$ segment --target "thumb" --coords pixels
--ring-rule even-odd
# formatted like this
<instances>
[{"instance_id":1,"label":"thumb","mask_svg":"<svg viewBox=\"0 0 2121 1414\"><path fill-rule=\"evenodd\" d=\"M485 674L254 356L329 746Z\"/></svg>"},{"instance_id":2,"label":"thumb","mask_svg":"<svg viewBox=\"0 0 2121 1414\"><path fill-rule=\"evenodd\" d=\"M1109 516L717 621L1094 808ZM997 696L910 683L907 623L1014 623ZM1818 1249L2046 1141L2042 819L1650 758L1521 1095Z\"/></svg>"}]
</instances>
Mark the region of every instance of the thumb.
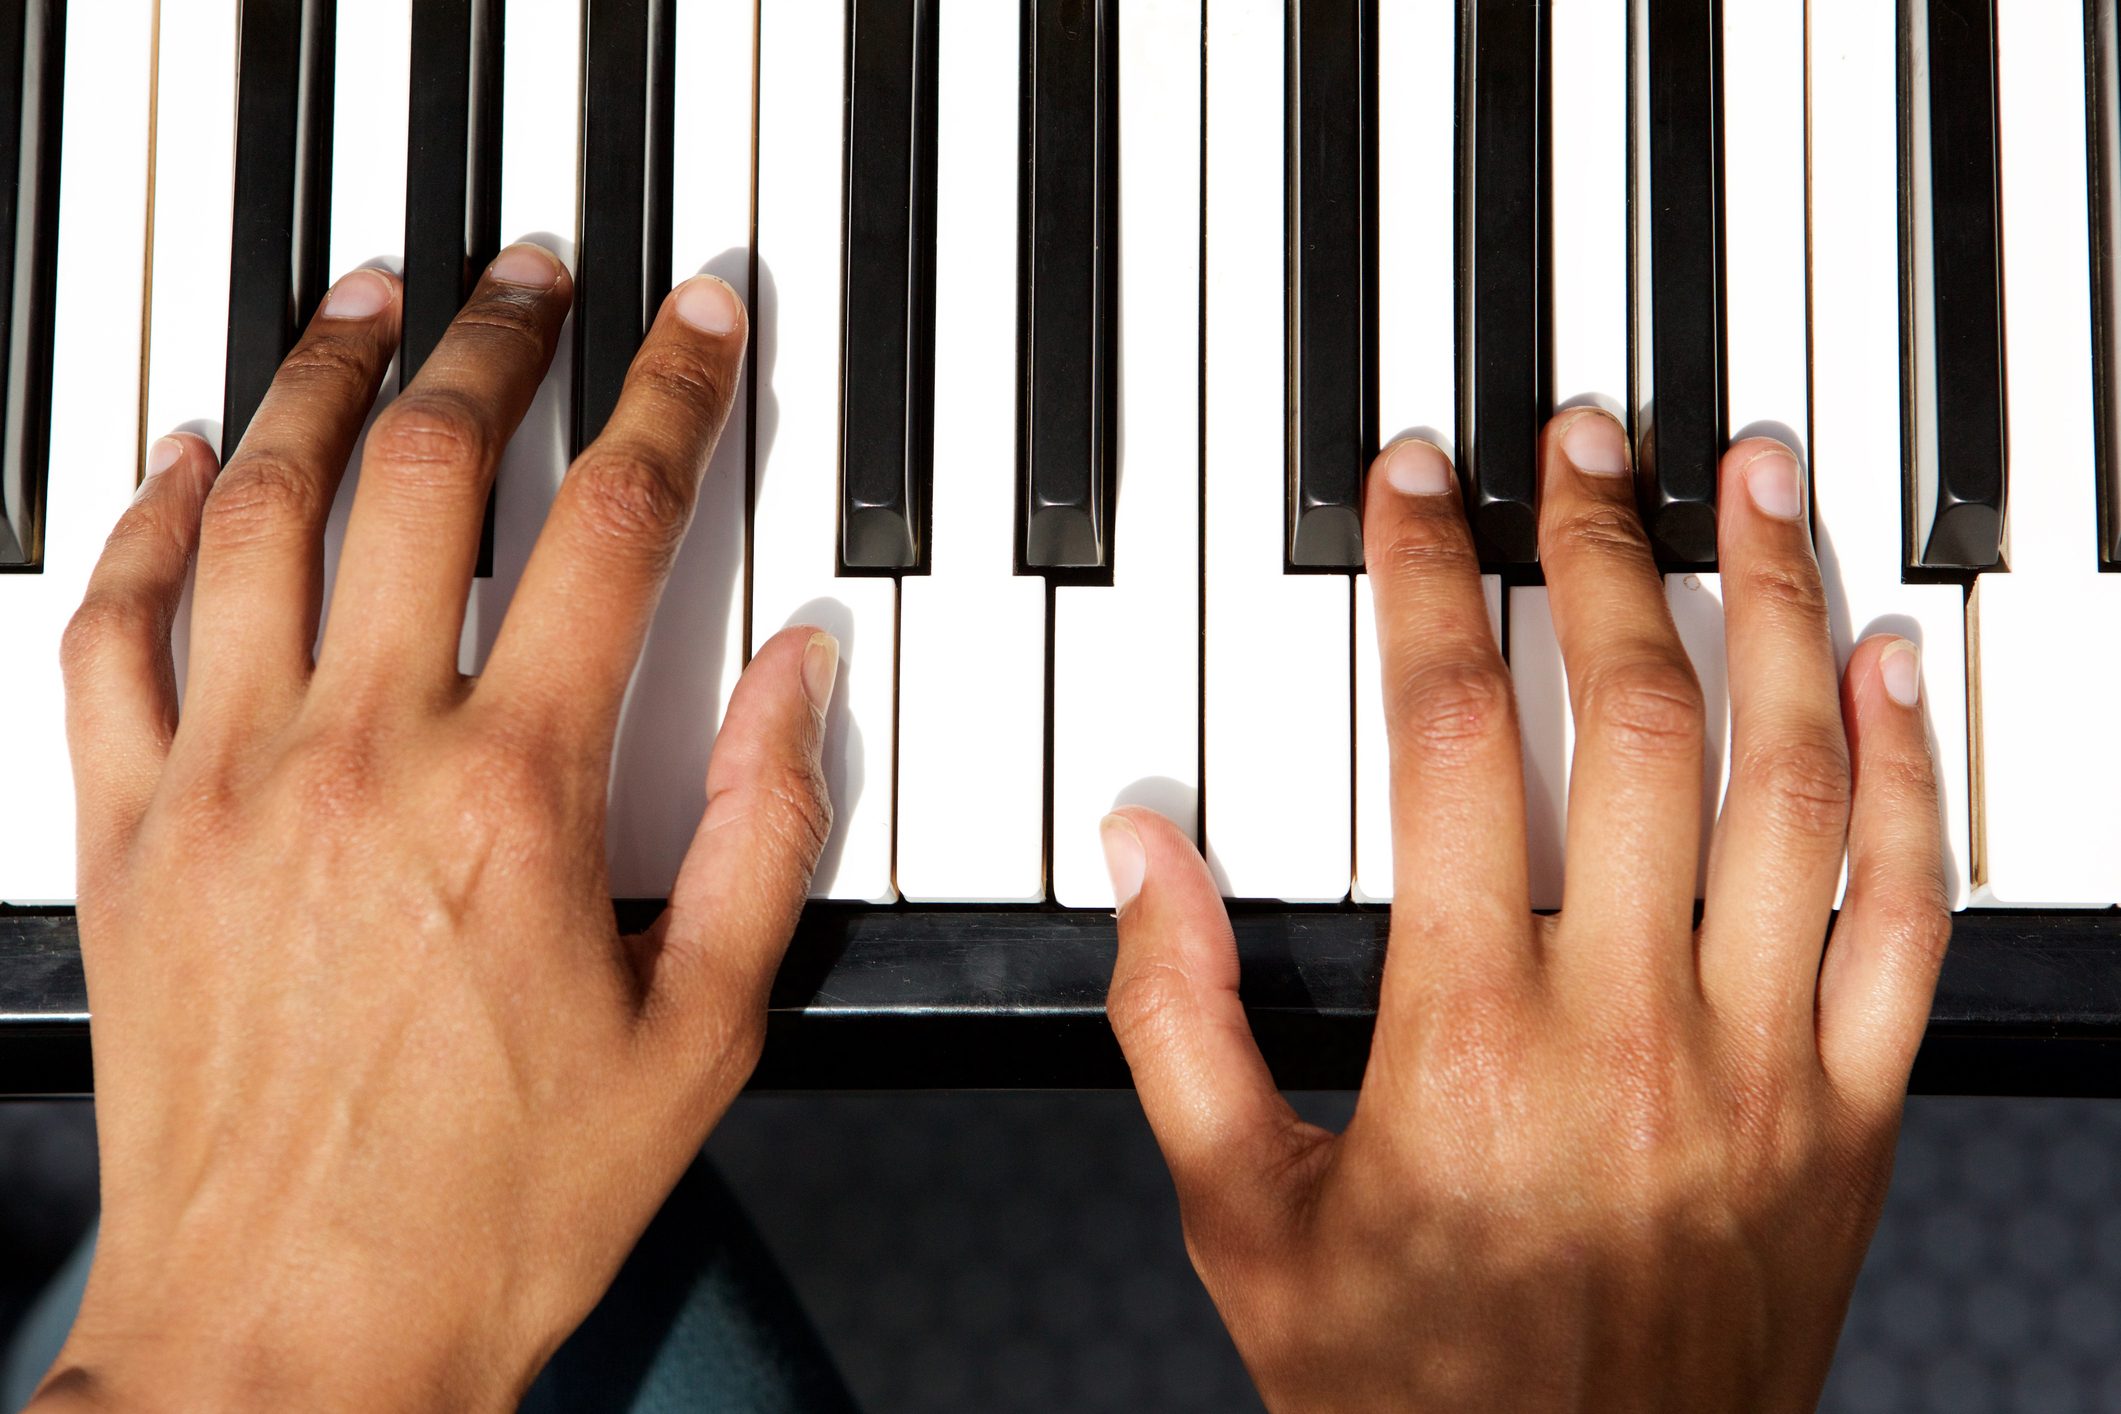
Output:
<instances>
[{"instance_id":1,"label":"thumb","mask_svg":"<svg viewBox=\"0 0 2121 1414\"><path fill-rule=\"evenodd\" d=\"M777 634L753 656L734 692L712 751L706 781L706 809L673 886L668 908L645 937L650 1008L699 1043L718 1044L734 1026L762 1035L767 994L805 901L813 871L831 828L832 811L820 765L825 710L838 668L839 646L833 635L807 627L791 627Z\"/></svg>"},{"instance_id":2,"label":"thumb","mask_svg":"<svg viewBox=\"0 0 2121 1414\"><path fill-rule=\"evenodd\" d=\"M1282 1200L1307 1154L1322 1152L1331 1135L1302 1121L1280 1095L1249 1028L1239 997L1239 961L1229 920L1213 878L1189 839L1168 820L1146 809L1128 808L1105 817L1101 831L1118 910L1119 953L1107 1000L1107 1012L1186 1212L1189 1235L1197 1244L1216 1226L1252 1230Z\"/></svg>"}]
</instances>

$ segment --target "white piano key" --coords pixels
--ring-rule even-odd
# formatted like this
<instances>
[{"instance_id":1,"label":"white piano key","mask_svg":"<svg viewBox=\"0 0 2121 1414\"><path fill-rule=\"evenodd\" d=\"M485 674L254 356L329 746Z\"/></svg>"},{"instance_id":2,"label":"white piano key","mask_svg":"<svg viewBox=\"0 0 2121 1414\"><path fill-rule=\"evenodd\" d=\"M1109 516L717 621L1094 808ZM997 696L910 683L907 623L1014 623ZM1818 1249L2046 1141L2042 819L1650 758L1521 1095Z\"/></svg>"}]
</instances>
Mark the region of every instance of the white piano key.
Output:
<instances>
[{"instance_id":1,"label":"white piano key","mask_svg":"<svg viewBox=\"0 0 2121 1414\"><path fill-rule=\"evenodd\" d=\"M575 270L579 183L578 159L582 49L580 0L511 0L504 13L502 82L500 234L503 242L535 241ZM548 374L498 466L492 577L473 580L459 661L467 674L481 670L570 459L573 321L564 325Z\"/></svg>"},{"instance_id":2,"label":"white piano key","mask_svg":"<svg viewBox=\"0 0 2121 1414\"><path fill-rule=\"evenodd\" d=\"M1099 818L1119 804L1158 808L1189 834L1197 833L1199 738L1199 322L1201 199L1201 0L1143 0L1129 6L1119 34L1119 367L1121 380L1116 442L1118 491L1111 586L1064 586L1055 591L1053 771L1053 886L1059 903L1079 907L1109 907L1112 899L1097 832ZM1280 299L1268 300L1268 328L1279 331Z\"/></svg>"},{"instance_id":3,"label":"white piano key","mask_svg":"<svg viewBox=\"0 0 2121 1414\"><path fill-rule=\"evenodd\" d=\"M1554 410L1592 404L1626 421L1629 368L1628 260L1629 60L1627 10L1611 0L1556 0L1551 17L1553 53L1567 57L1550 71L1551 271L1551 348ZM1545 587L1524 585L1510 590L1509 649L1524 756L1529 874L1533 907L1553 910L1562 904L1568 782L1575 727Z\"/></svg>"},{"instance_id":4,"label":"white piano key","mask_svg":"<svg viewBox=\"0 0 2121 1414\"><path fill-rule=\"evenodd\" d=\"M1891 6L1844 5L1814 8L1810 18L1809 86L1812 130L1834 136L1812 150L1810 199L1813 332L1812 454L1815 537L1840 664L1864 636L1881 631L1897 632L1921 645L1924 695L1940 785L1948 884L1955 908L1966 904L1971 870L1964 596L1957 584L1903 584L1901 344L1896 19Z\"/></svg>"},{"instance_id":5,"label":"white piano key","mask_svg":"<svg viewBox=\"0 0 2121 1414\"><path fill-rule=\"evenodd\" d=\"M139 358L147 209L154 0L102 0L70 7L62 129L60 229L65 233L58 251L45 557L40 572L0 577L0 661L10 665L4 719L11 740L34 747L13 753L0 820L0 901L22 904L69 902L75 895L74 798L64 732L64 703L57 663L59 641L110 529L130 498L141 465L139 384L124 373ZM163 221L182 230L225 219L226 206L199 205L172 186ZM223 23L224 61L216 141L226 150L232 130L233 27ZM189 55L198 36L184 27L206 8L164 2L164 42ZM226 228L221 231L223 308L213 317L215 329L225 324ZM217 381L205 409L217 415L221 397ZM209 273L179 266L181 278Z\"/></svg>"},{"instance_id":6,"label":"white piano key","mask_svg":"<svg viewBox=\"0 0 2121 1414\"><path fill-rule=\"evenodd\" d=\"M705 472L689 533L672 569L622 711L607 822L612 892L619 897L667 897L704 810L706 772L711 745L745 661L746 492L750 462L749 389L740 382L728 423ZM672 256L674 278L681 280L703 271L720 277L749 302L755 7L721 0L678 0L674 21Z\"/></svg>"},{"instance_id":7,"label":"white piano key","mask_svg":"<svg viewBox=\"0 0 2121 1414\"><path fill-rule=\"evenodd\" d=\"M1726 424L1733 441L1756 434L1778 437L1806 463L1807 389L1805 7L1782 0L1722 0L1723 54L1740 58L1723 64L1723 91Z\"/></svg>"},{"instance_id":8,"label":"white piano key","mask_svg":"<svg viewBox=\"0 0 2121 1414\"><path fill-rule=\"evenodd\" d=\"M1275 310L1268 283L1284 262L1284 193L1280 167L1255 160L1283 142L1286 10L1282 0L1218 0L1209 13L1207 98L1205 682L1206 857L1225 895L1316 902L1345 898L1351 878L1350 581L1343 575L1291 574L1285 571L1285 362L1283 340L1260 336L1261 309Z\"/></svg>"},{"instance_id":9,"label":"white piano key","mask_svg":"<svg viewBox=\"0 0 2121 1414\"><path fill-rule=\"evenodd\" d=\"M2111 811L2121 787L2121 757L2107 748L2115 700L2121 700L2121 658L2111 647L2121 632L2121 579L2099 573L2089 264L2084 22L2081 10L2041 0L2001 0L1997 8L1999 137L2002 202L2010 492L2007 572L1980 575L1971 602L1969 660L1977 676L1980 783L1979 879L1999 902L2104 905L2121 901L2121 838Z\"/></svg>"},{"instance_id":10,"label":"white piano key","mask_svg":"<svg viewBox=\"0 0 2121 1414\"><path fill-rule=\"evenodd\" d=\"M1459 6L1452 0L1406 0L1381 7L1378 16L1377 182L1379 435L1387 442L1403 435L1420 435L1456 457L1458 412L1456 327L1459 318L1456 251L1457 79L1455 63ZM1389 757L1379 685L1374 610L1366 575L1355 583L1355 791L1356 875L1352 892L1358 901L1389 902L1392 886ZM1489 575L1483 583L1499 623L1501 581Z\"/></svg>"},{"instance_id":11,"label":"white piano key","mask_svg":"<svg viewBox=\"0 0 2121 1414\"><path fill-rule=\"evenodd\" d=\"M1567 797L1574 744L1574 726L1564 666L1554 629L1546 586L1525 586L1509 589L1508 656L1516 694L1523 761L1531 906L1536 909L1557 910L1563 903Z\"/></svg>"},{"instance_id":12,"label":"white piano key","mask_svg":"<svg viewBox=\"0 0 2121 1414\"><path fill-rule=\"evenodd\" d=\"M1564 57L1550 72L1551 318L1552 382L1557 408L1592 403L1625 420L1628 373L1628 12L1612 0L1554 0L1550 21L1552 53Z\"/></svg>"},{"instance_id":13,"label":"white piano key","mask_svg":"<svg viewBox=\"0 0 2121 1414\"><path fill-rule=\"evenodd\" d=\"M1394 872L1389 734L1380 674L1375 607L1369 576L1358 576L1355 587L1355 636L1358 647L1355 676L1356 760L1357 797L1355 902L1388 903L1393 898ZM1499 644L1504 642L1503 589L1499 576L1483 575L1482 584L1491 629Z\"/></svg>"},{"instance_id":14,"label":"white piano key","mask_svg":"<svg viewBox=\"0 0 2121 1414\"><path fill-rule=\"evenodd\" d=\"M906 898L927 901L1034 901L1044 898L1046 587L1042 576L1015 574L1017 175L1020 73L1018 9L984 0L945 0L939 20L935 385L948 398L949 414L935 423L930 572L901 580L897 883Z\"/></svg>"},{"instance_id":15,"label":"white piano key","mask_svg":"<svg viewBox=\"0 0 2121 1414\"><path fill-rule=\"evenodd\" d=\"M159 0L159 48L152 87L155 95L151 270L156 273L149 286L145 427L150 440L177 429L194 431L219 450L226 369L233 208L238 7L221 0ZM119 97L109 79L98 79L97 87ZM77 51L69 45L69 67Z\"/></svg>"},{"instance_id":16,"label":"white piano key","mask_svg":"<svg viewBox=\"0 0 2121 1414\"><path fill-rule=\"evenodd\" d=\"M754 314L757 390L751 564L752 638L759 643L788 623L808 623L835 633L842 647L840 674L824 743L825 770L835 813L833 831L813 883L814 896L879 901L893 899L892 852L896 585L892 579L836 575L843 105L833 100L843 82L845 33L837 10L822 24L816 6L797 0L764 0L759 17L757 172L758 287Z\"/></svg>"},{"instance_id":17,"label":"white piano key","mask_svg":"<svg viewBox=\"0 0 2121 1414\"><path fill-rule=\"evenodd\" d=\"M327 264L333 280L358 267L371 266L402 274L405 236L412 0L368 0L337 8L334 50L332 182ZM328 622L331 592L363 452L357 445L330 512L324 548L324 622ZM395 358L382 383L370 419L392 399L400 381Z\"/></svg>"}]
</instances>

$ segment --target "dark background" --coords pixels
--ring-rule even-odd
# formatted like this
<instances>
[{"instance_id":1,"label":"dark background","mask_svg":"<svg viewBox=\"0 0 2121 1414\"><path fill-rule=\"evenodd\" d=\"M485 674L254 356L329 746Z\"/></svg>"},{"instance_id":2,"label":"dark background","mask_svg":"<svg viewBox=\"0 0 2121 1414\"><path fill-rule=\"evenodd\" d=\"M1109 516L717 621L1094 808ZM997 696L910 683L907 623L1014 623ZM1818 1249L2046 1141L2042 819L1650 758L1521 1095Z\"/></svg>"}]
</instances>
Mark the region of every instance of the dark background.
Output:
<instances>
[{"instance_id":1,"label":"dark background","mask_svg":"<svg viewBox=\"0 0 2121 1414\"><path fill-rule=\"evenodd\" d=\"M1118 1093L759 1097L741 1100L708 1146L792 1278L869 1414L957 1411L1250 1411L1258 1408L1232 1349L1185 1259L1168 1181L1132 1095ZM1836 1414L2071 1414L2121 1410L2121 1105L2087 1101L1911 1100L1890 1202L1854 1304L1824 1408ZM17 1314L93 1213L93 1117L87 1104L0 1104L0 1329ZM1346 1118L1349 1096L1303 1096L1309 1116L1332 1125Z\"/></svg>"}]
</instances>

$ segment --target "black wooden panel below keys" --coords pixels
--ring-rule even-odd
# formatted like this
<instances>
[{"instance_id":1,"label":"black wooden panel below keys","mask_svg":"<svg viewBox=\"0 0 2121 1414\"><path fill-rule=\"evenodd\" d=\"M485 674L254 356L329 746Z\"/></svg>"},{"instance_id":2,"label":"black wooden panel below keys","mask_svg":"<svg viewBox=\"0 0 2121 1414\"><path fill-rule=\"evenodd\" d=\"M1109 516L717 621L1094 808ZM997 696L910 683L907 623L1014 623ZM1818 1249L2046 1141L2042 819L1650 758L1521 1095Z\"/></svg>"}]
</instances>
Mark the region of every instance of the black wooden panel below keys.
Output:
<instances>
[{"instance_id":1,"label":"black wooden panel below keys","mask_svg":"<svg viewBox=\"0 0 2121 1414\"><path fill-rule=\"evenodd\" d=\"M336 0L245 0L241 12L229 309L222 456L232 455L285 355L326 290Z\"/></svg>"},{"instance_id":2,"label":"black wooden panel below keys","mask_svg":"<svg viewBox=\"0 0 2121 1414\"><path fill-rule=\"evenodd\" d=\"M0 5L0 399L0 569L35 568L41 562L47 475L66 10L63 0L5 0Z\"/></svg>"},{"instance_id":3,"label":"black wooden panel below keys","mask_svg":"<svg viewBox=\"0 0 2121 1414\"><path fill-rule=\"evenodd\" d=\"M1355 570L1363 565L1361 522L1362 477L1370 446L1368 243L1372 204L1371 115L1366 111L1367 71L1375 62L1374 17L1364 0L1296 0L1289 10L1287 43L1288 325L1288 562L1294 569Z\"/></svg>"},{"instance_id":4,"label":"black wooden panel below keys","mask_svg":"<svg viewBox=\"0 0 2121 1414\"><path fill-rule=\"evenodd\" d=\"M1676 566L1713 564L1716 552L1717 471L1725 439L1722 322L1720 3L1716 0L1648 0L1648 28L1635 41L1648 45L1648 118L1650 359L1649 417L1640 452L1641 499L1646 529L1661 561Z\"/></svg>"},{"instance_id":5,"label":"black wooden panel below keys","mask_svg":"<svg viewBox=\"0 0 2121 1414\"><path fill-rule=\"evenodd\" d=\"M1462 96L1461 142L1462 268L1469 311L1461 336L1464 445L1461 455L1471 521L1483 563L1500 567L1533 564L1537 558L1537 443L1547 395L1542 355L1544 189L1546 20L1542 0L1477 0L1464 12L1470 91Z\"/></svg>"},{"instance_id":6,"label":"black wooden panel below keys","mask_svg":"<svg viewBox=\"0 0 2121 1414\"><path fill-rule=\"evenodd\" d=\"M404 280L404 320L399 365L401 387L413 380L499 248L503 0L413 0ZM477 567L482 578L492 573L494 500L489 496Z\"/></svg>"},{"instance_id":7,"label":"black wooden panel below keys","mask_svg":"<svg viewBox=\"0 0 2121 1414\"><path fill-rule=\"evenodd\" d=\"M840 557L842 569L857 572L918 570L923 566L932 460L933 291L936 113L936 7L931 0L849 0L842 408Z\"/></svg>"},{"instance_id":8,"label":"black wooden panel below keys","mask_svg":"<svg viewBox=\"0 0 2121 1414\"><path fill-rule=\"evenodd\" d=\"M1984 569L2001 561L2005 487L2004 400L1993 10L1989 0L1910 0L1909 43L1923 47L1909 71L1928 80L1907 95L1913 212L1917 301L1930 300L1929 308L1917 310L1917 366L1915 486L1909 500L1916 564L1926 568Z\"/></svg>"},{"instance_id":9,"label":"black wooden panel below keys","mask_svg":"<svg viewBox=\"0 0 2121 1414\"><path fill-rule=\"evenodd\" d=\"M574 449L578 452L598 436L616 405L629 366L671 283L671 189L673 41L671 0L586 0L581 238L575 282Z\"/></svg>"},{"instance_id":10,"label":"black wooden panel below keys","mask_svg":"<svg viewBox=\"0 0 2121 1414\"><path fill-rule=\"evenodd\" d=\"M1110 569L1112 511L1110 425L1113 332L1107 306L1114 241L1116 12L1107 0L1026 0L1021 308L1021 340L1024 351L1020 432L1025 462L1019 510L1022 569L1091 572Z\"/></svg>"}]
</instances>

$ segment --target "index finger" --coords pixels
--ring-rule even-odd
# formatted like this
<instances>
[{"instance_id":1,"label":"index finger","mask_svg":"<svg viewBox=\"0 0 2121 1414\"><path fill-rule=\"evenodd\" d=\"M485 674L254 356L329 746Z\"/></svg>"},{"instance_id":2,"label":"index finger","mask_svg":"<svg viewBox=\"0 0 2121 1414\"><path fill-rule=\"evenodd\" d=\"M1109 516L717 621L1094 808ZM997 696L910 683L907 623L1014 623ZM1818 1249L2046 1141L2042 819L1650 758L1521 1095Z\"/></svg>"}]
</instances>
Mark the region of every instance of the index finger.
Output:
<instances>
[{"instance_id":1,"label":"index finger","mask_svg":"<svg viewBox=\"0 0 2121 1414\"><path fill-rule=\"evenodd\" d=\"M523 709L587 750L608 751L623 693L635 666L665 578L688 527L702 474L730 411L746 345L746 315L732 288L704 274L687 281L669 295L631 367L607 427L570 467L535 546L477 692Z\"/></svg>"},{"instance_id":2,"label":"index finger","mask_svg":"<svg viewBox=\"0 0 2121 1414\"><path fill-rule=\"evenodd\" d=\"M1457 971L1519 968L1531 962L1527 852L1520 755L1512 686L1493 632L1457 481L1445 454L1426 442L1406 440L1385 449L1369 478L1365 517L1366 563L1374 595L1390 748L1395 900L1385 980L1386 1008L1419 977L1427 984Z\"/></svg>"}]
</instances>

